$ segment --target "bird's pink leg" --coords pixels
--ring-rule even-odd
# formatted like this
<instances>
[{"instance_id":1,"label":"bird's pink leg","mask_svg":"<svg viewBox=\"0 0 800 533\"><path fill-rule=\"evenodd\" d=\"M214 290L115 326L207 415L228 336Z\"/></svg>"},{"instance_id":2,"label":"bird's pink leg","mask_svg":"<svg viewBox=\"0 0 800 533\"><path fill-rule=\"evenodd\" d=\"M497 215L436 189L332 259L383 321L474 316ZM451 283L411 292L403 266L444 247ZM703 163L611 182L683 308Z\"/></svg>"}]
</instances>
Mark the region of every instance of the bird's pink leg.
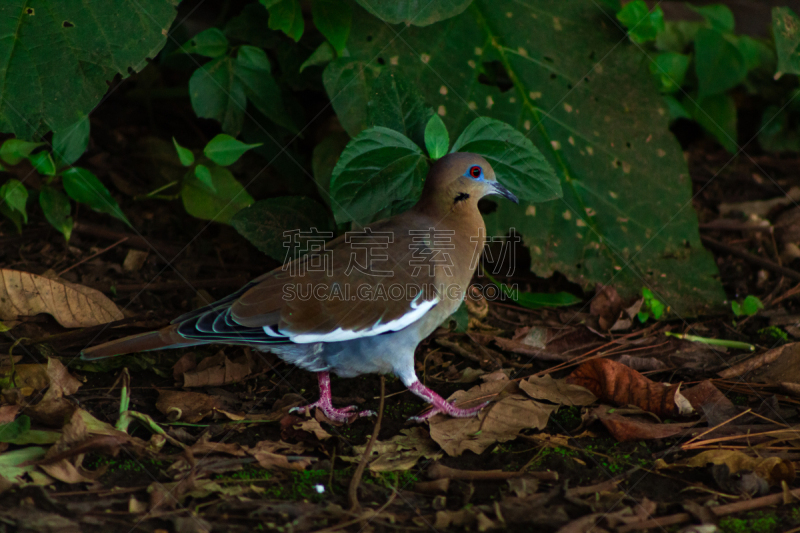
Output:
<instances>
[{"instance_id":1,"label":"bird's pink leg","mask_svg":"<svg viewBox=\"0 0 800 533\"><path fill-rule=\"evenodd\" d=\"M315 403L300 407L296 407L290 410L290 412L299 412L304 413L315 407L321 410L329 420L339 422L347 422L352 418L367 416L374 416L376 412L368 411L354 412L357 406L349 406L340 409L332 407L331 389L329 372L317 372L319 384L320 394L320 399Z\"/></svg>"},{"instance_id":2,"label":"bird's pink leg","mask_svg":"<svg viewBox=\"0 0 800 533\"><path fill-rule=\"evenodd\" d=\"M476 416L481 409L490 402L485 402L475 407L467 409L461 409L456 407L449 403L436 393L423 385L420 381L416 381L407 387L410 391L433 405L433 409L426 413L418 417L411 417L409 421L421 422L439 413L444 413L456 418L466 418Z\"/></svg>"}]
</instances>

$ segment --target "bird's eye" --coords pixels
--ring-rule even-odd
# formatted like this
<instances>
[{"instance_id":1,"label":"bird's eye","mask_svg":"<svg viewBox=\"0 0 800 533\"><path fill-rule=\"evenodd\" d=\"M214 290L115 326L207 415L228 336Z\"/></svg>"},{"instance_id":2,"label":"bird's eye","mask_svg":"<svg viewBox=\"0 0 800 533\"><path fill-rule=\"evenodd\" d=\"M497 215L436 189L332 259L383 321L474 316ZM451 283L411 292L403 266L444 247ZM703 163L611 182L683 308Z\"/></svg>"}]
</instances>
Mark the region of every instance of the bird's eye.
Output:
<instances>
[{"instance_id":1,"label":"bird's eye","mask_svg":"<svg viewBox=\"0 0 800 533\"><path fill-rule=\"evenodd\" d=\"M469 170L469 174L471 177L476 179L481 177L482 173L482 170L480 166L472 166Z\"/></svg>"}]
</instances>

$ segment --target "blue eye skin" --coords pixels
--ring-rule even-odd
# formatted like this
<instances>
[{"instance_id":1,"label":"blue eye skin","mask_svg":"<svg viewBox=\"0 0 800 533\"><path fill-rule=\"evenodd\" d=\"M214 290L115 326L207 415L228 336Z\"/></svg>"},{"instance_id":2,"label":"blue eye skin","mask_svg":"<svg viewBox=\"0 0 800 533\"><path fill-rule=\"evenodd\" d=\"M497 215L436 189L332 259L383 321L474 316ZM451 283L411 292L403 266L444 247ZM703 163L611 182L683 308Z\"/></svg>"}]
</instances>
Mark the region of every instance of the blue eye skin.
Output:
<instances>
[{"instance_id":1,"label":"blue eye skin","mask_svg":"<svg viewBox=\"0 0 800 533\"><path fill-rule=\"evenodd\" d=\"M473 179L480 180L484 179L483 171L480 166L474 165L469 168L465 176Z\"/></svg>"}]
</instances>

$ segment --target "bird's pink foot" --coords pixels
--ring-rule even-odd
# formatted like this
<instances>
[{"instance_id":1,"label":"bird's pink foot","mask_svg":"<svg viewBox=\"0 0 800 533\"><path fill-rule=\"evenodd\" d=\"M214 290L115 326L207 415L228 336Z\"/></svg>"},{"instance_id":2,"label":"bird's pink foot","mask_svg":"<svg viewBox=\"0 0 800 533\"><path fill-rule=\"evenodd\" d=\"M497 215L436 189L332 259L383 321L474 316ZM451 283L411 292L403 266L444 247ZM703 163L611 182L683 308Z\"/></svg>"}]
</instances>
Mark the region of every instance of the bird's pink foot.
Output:
<instances>
[{"instance_id":1,"label":"bird's pink foot","mask_svg":"<svg viewBox=\"0 0 800 533\"><path fill-rule=\"evenodd\" d=\"M475 407L467 409L458 408L445 400L440 396L417 381L408 388L414 393L433 405L433 409L421 416L408 418L412 422L421 422L428 419L437 414L443 413L456 418L467 418L476 416L482 408L486 406L490 402L485 402Z\"/></svg>"},{"instance_id":2,"label":"bird's pink foot","mask_svg":"<svg viewBox=\"0 0 800 533\"><path fill-rule=\"evenodd\" d=\"M315 403L304 406L292 408L289 413L307 413L313 408L318 408L330 420L335 422L346 423L359 417L372 416L377 414L373 411L368 410L357 412L355 406L348 406L344 408L335 408L332 404L330 385L330 378L328 372L319 372L318 377L320 392L320 399Z\"/></svg>"},{"instance_id":3,"label":"bird's pink foot","mask_svg":"<svg viewBox=\"0 0 800 533\"><path fill-rule=\"evenodd\" d=\"M292 408L289 412L294 413L307 413L313 408L317 408L321 410L324 415L333 422L347 423L352 419L360 417L375 416L376 412L367 410L363 411L356 411L356 406L351 405L343 408L337 408L333 407L329 400L326 401L322 398L314 403L309 405Z\"/></svg>"}]
</instances>

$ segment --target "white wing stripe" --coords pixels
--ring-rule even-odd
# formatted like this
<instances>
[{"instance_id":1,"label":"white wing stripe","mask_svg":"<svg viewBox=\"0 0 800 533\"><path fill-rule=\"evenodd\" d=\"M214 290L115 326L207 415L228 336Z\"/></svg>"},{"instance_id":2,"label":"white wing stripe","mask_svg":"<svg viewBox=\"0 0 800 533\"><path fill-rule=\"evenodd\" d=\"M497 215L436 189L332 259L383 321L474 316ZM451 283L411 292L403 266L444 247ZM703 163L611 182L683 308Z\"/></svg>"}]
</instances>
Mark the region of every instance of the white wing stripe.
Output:
<instances>
[{"instance_id":1,"label":"white wing stripe","mask_svg":"<svg viewBox=\"0 0 800 533\"><path fill-rule=\"evenodd\" d=\"M291 342L302 344L320 342L338 342L377 335L391 331L398 331L410 325L420 319L434 306L439 302L438 296L436 299L411 304L411 310L399 318L384 324L377 323L371 328L358 331L348 330L344 330L340 327L331 332L320 334L308 334L288 335ZM270 333L265 326L265 331L269 335Z\"/></svg>"}]
</instances>

